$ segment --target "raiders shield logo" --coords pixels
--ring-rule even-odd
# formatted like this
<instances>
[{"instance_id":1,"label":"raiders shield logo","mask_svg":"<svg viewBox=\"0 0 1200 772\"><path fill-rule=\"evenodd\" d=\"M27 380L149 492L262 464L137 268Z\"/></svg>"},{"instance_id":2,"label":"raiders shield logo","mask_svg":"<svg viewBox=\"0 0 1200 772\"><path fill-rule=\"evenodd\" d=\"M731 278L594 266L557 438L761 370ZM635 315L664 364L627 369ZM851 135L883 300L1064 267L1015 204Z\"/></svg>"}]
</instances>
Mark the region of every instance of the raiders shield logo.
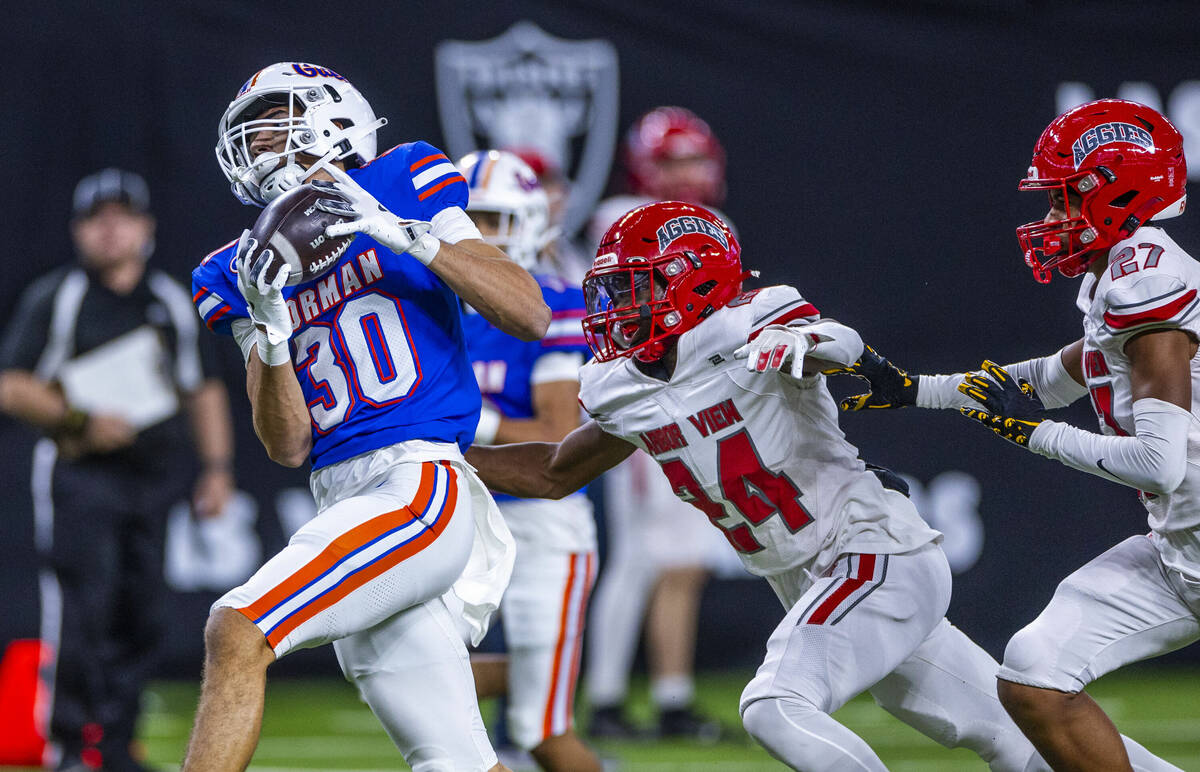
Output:
<instances>
[{"instance_id":1,"label":"raiders shield logo","mask_svg":"<svg viewBox=\"0 0 1200 772\"><path fill-rule=\"evenodd\" d=\"M434 55L439 112L448 151L454 159L481 148L533 148L557 163L570 181L571 192L562 226L568 236L574 235L586 222L603 193L615 149L618 114L618 77L616 49L607 40L565 40L549 35L531 22L521 21L497 38L480 42L446 41L439 44Z\"/></svg>"}]
</instances>

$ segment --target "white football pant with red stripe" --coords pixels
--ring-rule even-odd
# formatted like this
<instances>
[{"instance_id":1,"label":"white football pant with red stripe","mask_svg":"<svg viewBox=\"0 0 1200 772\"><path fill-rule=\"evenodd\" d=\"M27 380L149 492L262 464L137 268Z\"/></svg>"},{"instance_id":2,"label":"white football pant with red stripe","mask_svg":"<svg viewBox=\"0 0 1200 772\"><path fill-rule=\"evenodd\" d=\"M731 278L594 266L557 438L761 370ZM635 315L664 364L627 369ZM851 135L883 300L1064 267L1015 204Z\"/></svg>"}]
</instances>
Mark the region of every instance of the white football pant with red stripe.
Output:
<instances>
[{"instance_id":1,"label":"white football pant with red stripe","mask_svg":"<svg viewBox=\"0 0 1200 772\"><path fill-rule=\"evenodd\" d=\"M944 618L951 594L951 573L941 548L932 543L911 552L893 555L843 555L825 575L810 584L802 569L770 577L769 581L790 610L768 640L766 658L742 695L740 707L746 729L777 758L795 769L879 771L887 769L864 741L830 716L858 693L869 690L881 707L946 747L968 747L980 755L995 770L1047 769L996 698L996 661Z\"/></svg>"},{"instance_id":2,"label":"white football pant with red stripe","mask_svg":"<svg viewBox=\"0 0 1200 772\"><path fill-rule=\"evenodd\" d=\"M338 486L335 499L295 533L287 546L241 586L229 592L213 606L234 608L259 627L279 658L292 650L333 642L344 673L357 687L414 770L428 772L490 769L497 762L479 712L467 652L443 597L466 568L476 533L472 502L487 494L471 471L450 460L373 464L374 453L337 464Z\"/></svg>"}]
</instances>

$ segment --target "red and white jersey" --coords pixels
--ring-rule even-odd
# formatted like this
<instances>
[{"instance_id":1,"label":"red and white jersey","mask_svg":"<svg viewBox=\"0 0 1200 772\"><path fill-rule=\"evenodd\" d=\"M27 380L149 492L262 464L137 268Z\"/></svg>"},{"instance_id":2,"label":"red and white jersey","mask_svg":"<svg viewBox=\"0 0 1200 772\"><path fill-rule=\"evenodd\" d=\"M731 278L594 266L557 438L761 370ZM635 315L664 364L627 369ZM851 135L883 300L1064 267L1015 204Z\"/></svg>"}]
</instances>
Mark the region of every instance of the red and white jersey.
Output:
<instances>
[{"instance_id":1,"label":"red and white jersey","mask_svg":"<svg viewBox=\"0 0 1200 772\"><path fill-rule=\"evenodd\" d=\"M751 573L767 577L802 565L818 575L845 552L888 554L903 553L941 537L924 523L907 497L884 489L839 430L836 405L820 374L797 380L780 372L752 373L732 353L769 324L804 324L819 320L819 311L790 286L775 286L743 294L678 339L676 368L667 382L643 374L628 357L604 363L592 360L581 369L581 402L603 430L631 442L656 459L678 496L702 511L723 532Z\"/></svg>"},{"instance_id":2,"label":"red and white jersey","mask_svg":"<svg viewBox=\"0 0 1200 772\"><path fill-rule=\"evenodd\" d=\"M1188 255L1159 227L1141 227L1133 236L1112 246L1108 267L1099 278L1086 273L1076 303L1084 315L1083 371L1102 434L1127 436L1134 433L1130 361L1123 348L1133 336L1154 329L1180 329L1200 340L1200 264ZM1200 466L1200 424L1194 418L1200 414L1200 356L1191 361L1193 421L1188 433L1188 469L1182 484L1169 495L1140 494L1149 515L1148 520L1165 563L1190 575L1200 575Z\"/></svg>"}]
</instances>

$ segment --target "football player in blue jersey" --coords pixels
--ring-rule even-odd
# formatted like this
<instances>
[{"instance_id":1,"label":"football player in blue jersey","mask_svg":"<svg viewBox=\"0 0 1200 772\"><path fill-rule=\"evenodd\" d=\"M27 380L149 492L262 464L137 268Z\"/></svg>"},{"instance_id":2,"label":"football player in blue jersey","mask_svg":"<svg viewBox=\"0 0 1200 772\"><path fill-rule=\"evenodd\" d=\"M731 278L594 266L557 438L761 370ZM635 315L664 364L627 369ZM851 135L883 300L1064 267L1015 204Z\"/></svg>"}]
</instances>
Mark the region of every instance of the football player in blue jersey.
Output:
<instances>
[{"instance_id":1,"label":"football player in blue jersey","mask_svg":"<svg viewBox=\"0 0 1200 772\"><path fill-rule=\"evenodd\" d=\"M600 761L573 731L573 705L587 604L596 569L596 531L590 502L581 490L557 501L496 495L496 500L518 546L518 559L501 606L508 657L472 657L479 697L508 695L508 730L516 745L532 754L542 768L554 772L600 772ZM470 153L457 164L471 189L467 211L485 238L533 274L553 315L549 329L542 341L520 342L468 307L464 316L469 352L485 400L475 444L535 441L558 442L580 424L578 369L590 355L581 324L585 311L582 289L555 275L544 251L555 237L548 198L533 170L514 153L494 150Z\"/></svg>"},{"instance_id":2,"label":"football player in blue jersey","mask_svg":"<svg viewBox=\"0 0 1200 772\"><path fill-rule=\"evenodd\" d=\"M270 260L247 264L256 246L248 234L208 256L193 273L193 295L208 328L234 337L243 350L255 430L271 458L290 467L310 460L318 514L248 581L215 602L206 627L206 674L183 770L244 770L258 741L267 665L291 650L333 642L341 666L415 770L501 770L479 715L467 654L445 597L450 596L473 641L481 638L512 572L514 542L488 492L461 457L479 422L480 397L466 349L459 298L496 326L523 341L544 335L551 318L536 281L495 247L486 243L466 213L467 183L442 152L423 142L405 143L377 156L375 133L385 122L341 75L312 64L284 62L260 70L245 84L220 121L217 157L238 198L261 206L307 180L328 179L361 216L326 231L330 237L359 233L332 269L316 279L288 287L286 266L268 283Z\"/></svg>"}]
</instances>

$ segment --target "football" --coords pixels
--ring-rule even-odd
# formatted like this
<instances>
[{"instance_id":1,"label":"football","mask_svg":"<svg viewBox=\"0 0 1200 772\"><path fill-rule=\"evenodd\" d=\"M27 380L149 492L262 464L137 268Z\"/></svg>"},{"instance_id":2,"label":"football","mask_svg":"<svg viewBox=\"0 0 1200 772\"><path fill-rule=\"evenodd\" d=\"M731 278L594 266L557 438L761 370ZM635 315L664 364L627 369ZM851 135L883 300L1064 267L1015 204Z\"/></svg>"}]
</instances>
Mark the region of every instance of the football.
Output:
<instances>
[{"instance_id":1,"label":"football","mask_svg":"<svg viewBox=\"0 0 1200 772\"><path fill-rule=\"evenodd\" d=\"M293 286L313 280L333 267L344 253L356 234L334 239L325 236L325 229L330 225L350 221L356 217L347 200L331 187L307 183L285 193L270 203L259 216L249 234L257 241L256 254L249 256L252 266L263 251L269 249L273 256L265 277L267 281L273 280L282 264L288 264L292 268L286 286Z\"/></svg>"}]
</instances>

